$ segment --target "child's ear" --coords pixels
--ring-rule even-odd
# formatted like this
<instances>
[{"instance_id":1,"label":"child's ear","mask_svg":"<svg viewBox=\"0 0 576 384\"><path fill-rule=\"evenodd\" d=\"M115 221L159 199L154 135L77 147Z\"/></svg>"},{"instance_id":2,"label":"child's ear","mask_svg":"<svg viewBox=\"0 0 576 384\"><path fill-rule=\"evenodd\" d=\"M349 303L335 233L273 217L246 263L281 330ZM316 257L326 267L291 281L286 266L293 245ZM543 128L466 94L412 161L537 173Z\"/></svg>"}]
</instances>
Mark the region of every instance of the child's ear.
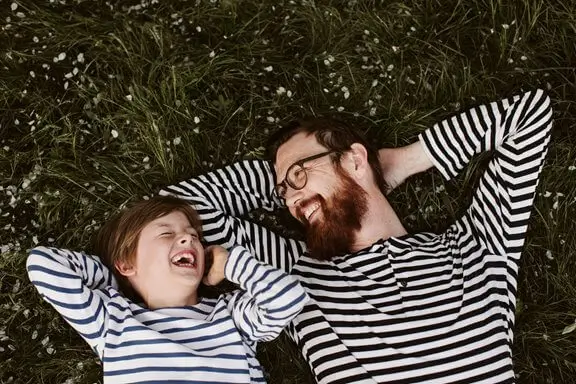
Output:
<instances>
[{"instance_id":1,"label":"child's ear","mask_svg":"<svg viewBox=\"0 0 576 384\"><path fill-rule=\"evenodd\" d=\"M124 261L116 261L115 263L115 267L120 274L127 277L127 276L131 276L135 274L135 269L131 264Z\"/></svg>"}]
</instances>

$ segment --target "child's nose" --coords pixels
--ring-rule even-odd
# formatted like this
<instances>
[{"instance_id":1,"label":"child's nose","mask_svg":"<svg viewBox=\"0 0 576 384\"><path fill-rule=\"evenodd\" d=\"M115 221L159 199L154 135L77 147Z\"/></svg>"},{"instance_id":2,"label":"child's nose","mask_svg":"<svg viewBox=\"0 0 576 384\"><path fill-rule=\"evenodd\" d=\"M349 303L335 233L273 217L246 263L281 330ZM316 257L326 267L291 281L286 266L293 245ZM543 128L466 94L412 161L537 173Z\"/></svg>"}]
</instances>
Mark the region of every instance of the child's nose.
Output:
<instances>
[{"instance_id":1,"label":"child's nose","mask_svg":"<svg viewBox=\"0 0 576 384\"><path fill-rule=\"evenodd\" d=\"M190 243L191 241L192 235L185 233L183 234L182 234L180 238L180 242L181 244Z\"/></svg>"}]
</instances>

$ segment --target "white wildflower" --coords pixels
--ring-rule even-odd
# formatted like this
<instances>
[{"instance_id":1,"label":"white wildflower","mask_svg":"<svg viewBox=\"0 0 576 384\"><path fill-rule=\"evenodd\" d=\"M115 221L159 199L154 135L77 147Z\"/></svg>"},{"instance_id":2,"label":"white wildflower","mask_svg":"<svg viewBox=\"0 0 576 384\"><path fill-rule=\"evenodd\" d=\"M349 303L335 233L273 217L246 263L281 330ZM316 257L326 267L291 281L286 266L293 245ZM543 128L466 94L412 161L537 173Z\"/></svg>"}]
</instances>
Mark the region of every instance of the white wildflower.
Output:
<instances>
[{"instance_id":1,"label":"white wildflower","mask_svg":"<svg viewBox=\"0 0 576 384\"><path fill-rule=\"evenodd\" d=\"M270 116L268 116L267 119L268 122L273 123L275 121L274 117Z\"/></svg>"},{"instance_id":2,"label":"white wildflower","mask_svg":"<svg viewBox=\"0 0 576 384\"><path fill-rule=\"evenodd\" d=\"M173 139L173 143L174 145L178 145L181 144L181 137L177 137Z\"/></svg>"},{"instance_id":3,"label":"white wildflower","mask_svg":"<svg viewBox=\"0 0 576 384\"><path fill-rule=\"evenodd\" d=\"M12 288L12 293L17 293L20 289L21 285L21 281L20 280L16 280L16 282Z\"/></svg>"},{"instance_id":4,"label":"white wildflower","mask_svg":"<svg viewBox=\"0 0 576 384\"><path fill-rule=\"evenodd\" d=\"M11 5L11 10L14 11L18 8L18 4L15 2L14 1Z\"/></svg>"},{"instance_id":5,"label":"white wildflower","mask_svg":"<svg viewBox=\"0 0 576 384\"><path fill-rule=\"evenodd\" d=\"M111 134L113 138L117 138L118 137L118 133L117 131L113 129L112 131L111 129Z\"/></svg>"},{"instance_id":6,"label":"white wildflower","mask_svg":"<svg viewBox=\"0 0 576 384\"><path fill-rule=\"evenodd\" d=\"M125 96L128 101L132 101L133 100L133 96L129 94Z\"/></svg>"},{"instance_id":7,"label":"white wildflower","mask_svg":"<svg viewBox=\"0 0 576 384\"><path fill-rule=\"evenodd\" d=\"M267 72L271 72L273 71L273 67L272 66L268 66L263 69Z\"/></svg>"},{"instance_id":8,"label":"white wildflower","mask_svg":"<svg viewBox=\"0 0 576 384\"><path fill-rule=\"evenodd\" d=\"M343 106L339 106L337 109L338 112L340 112L344 111L345 108Z\"/></svg>"},{"instance_id":9,"label":"white wildflower","mask_svg":"<svg viewBox=\"0 0 576 384\"><path fill-rule=\"evenodd\" d=\"M77 56L77 60L79 63L83 63L84 61L84 55L83 53L79 53Z\"/></svg>"},{"instance_id":10,"label":"white wildflower","mask_svg":"<svg viewBox=\"0 0 576 384\"><path fill-rule=\"evenodd\" d=\"M39 42L39 38L36 36L34 36L32 40L33 40L34 43L38 43Z\"/></svg>"},{"instance_id":11,"label":"white wildflower","mask_svg":"<svg viewBox=\"0 0 576 384\"><path fill-rule=\"evenodd\" d=\"M508 30L510 27L510 25L508 24L503 24L501 25L503 29Z\"/></svg>"},{"instance_id":12,"label":"white wildflower","mask_svg":"<svg viewBox=\"0 0 576 384\"><path fill-rule=\"evenodd\" d=\"M192 131L197 134L199 133L199 128L197 127Z\"/></svg>"},{"instance_id":13,"label":"white wildflower","mask_svg":"<svg viewBox=\"0 0 576 384\"><path fill-rule=\"evenodd\" d=\"M546 252L546 256L549 260L553 260L555 258L552 255L552 251L548 250Z\"/></svg>"},{"instance_id":14,"label":"white wildflower","mask_svg":"<svg viewBox=\"0 0 576 384\"><path fill-rule=\"evenodd\" d=\"M61 52L58 56L58 61L61 61L65 59L66 58L66 54L65 52Z\"/></svg>"},{"instance_id":15,"label":"white wildflower","mask_svg":"<svg viewBox=\"0 0 576 384\"><path fill-rule=\"evenodd\" d=\"M215 52L213 51L211 51L209 55L210 58L214 58L215 56Z\"/></svg>"},{"instance_id":16,"label":"white wildflower","mask_svg":"<svg viewBox=\"0 0 576 384\"><path fill-rule=\"evenodd\" d=\"M202 30L203 29L199 26L197 26L196 29L197 32L201 32Z\"/></svg>"},{"instance_id":17,"label":"white wildflower","mask_svg":"<svg viewBox=\"0 0 576 384\"><path fill-rule=\"evenodd\" d=\"M372 88L378 85L378 80L376 79L372 81L371 86Z\"/></svg>"},{"instance_id":18,"label":"white wildflower","mask_svg":"<svg viewBox=\"0 0 576 384\"><path fill-rule=\"evenodd\" d=\"M36 76L34 71L30 71L29 73L32 78L35 78Z\"/></svg>"},{"instance_id":19,"label":"white wildflower","mask_svg":"<svg viewBox=\"0 0 576 384\"><path fill-rule=\"evenodd\" d=\"M200 118L197 116L195 116L194 119L194 123L197 124L200 122Z\"/></svg>"},{"instance_id":20,"label":"white wildflower","mask_svg":"<svg viewBox=\"0 0 576 384\"><path fill-rule=\"evenodd\" d=\"M393 70L394 69L394 65L392 64L391 64L387 66L387 71L389 72Z\"/></svg>"},{"instance_id":21,"label":"white wildflower","mask_svg":"<svg viewBox=\"0 0 576 384\"><path fill-rule=\"evenodd\" d=\"M576 170L576 166L572 165L568 167L569 172L570 171L572 171Z\"/></svg>"},{"instance_id":22,"label":"white wildflower","mask_svg":"<svg viewBox=\"0 0 576 384\"><path fill-rule=\"evenodd\" d=\"M283 86L277 88L276 92L278 95L282 95L287 92L286 91L286 90Z\"/></svg>"},{"instance_id":23,"label":"white wildflower","mask_svg":"<svg viewBox=\"0 0 576 384\"><path fill-rule=\"evenodd\" d=\"M344 85L341 89L341 90L344 94L344 98L347 99L349 98L350 94L350 93L347 87L345 86Z\"/></svg>"},{"instance_id":24,"label":"white wildflower","mask_svg":"<svg viewBox=\"0 0 576 384\"><path fill-rule=\"evenodd\" d=\"M575 329L576 331L576 319L575 322L570 325L566 326L563 331L562 334L563 335L573 332Z\"/></svg>"}]
</instances>

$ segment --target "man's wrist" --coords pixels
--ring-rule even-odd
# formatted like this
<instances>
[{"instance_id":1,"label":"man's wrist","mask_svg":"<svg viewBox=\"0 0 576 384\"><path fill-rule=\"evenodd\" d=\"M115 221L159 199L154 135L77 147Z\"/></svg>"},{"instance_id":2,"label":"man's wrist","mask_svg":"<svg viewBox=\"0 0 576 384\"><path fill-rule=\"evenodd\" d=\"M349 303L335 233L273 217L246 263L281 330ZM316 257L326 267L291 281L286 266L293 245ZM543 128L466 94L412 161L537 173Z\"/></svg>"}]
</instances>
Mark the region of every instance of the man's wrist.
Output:
<instances>
[{"instance_id":1,"label":"man's wrist","mask_svg":"<svg viewBox=\"0 0 576 384\"><path fill-rule=\"evenodd\" d=\"M421 142L419 140L411 144L402 148L401 154L397 160L398 161L398 165L404 168L406 173L406 178L429 169L434 165L426 153Z\"/></svg>"}]
</instances>

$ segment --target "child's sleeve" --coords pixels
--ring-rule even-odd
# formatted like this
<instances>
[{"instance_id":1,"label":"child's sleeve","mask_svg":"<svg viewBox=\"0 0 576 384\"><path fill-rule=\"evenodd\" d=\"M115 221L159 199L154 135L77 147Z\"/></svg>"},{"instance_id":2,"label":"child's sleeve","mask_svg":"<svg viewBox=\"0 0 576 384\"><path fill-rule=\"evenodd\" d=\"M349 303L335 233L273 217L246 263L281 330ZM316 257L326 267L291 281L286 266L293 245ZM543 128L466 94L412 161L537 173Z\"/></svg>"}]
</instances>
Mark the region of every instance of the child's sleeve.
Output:
<instances>
[{"instance_id":1,"label":"child's sleeve","mask_svg":"<svg viewBox=\"0 0 576 384\"><path fill-rule=\"evenodd\" d=\"M298 281L293 277L280 270L264 264L256 260L243 246L236 246L230 250L225 269L225 275L228 280L240 285L241 289L231 294L228 305L237 328L244 337L253 341L263 340L268 341L277 337L281 332L300 312L308 301L308 296Z\"/></svg>"},{"instance_id":2,"label":"child's sleeve","mask_svg":"<svg viewBox=\"0 0 576 384\"><path fill-rule=\"evenodd\" d=\"M102 288L117 286L114 279L108 270L96 256L91 257L82 253L47 247L36 247L30 253L27 260L28 277L44 299L54 307L75 330L84 338L101 359L103 355L105 330L108 318L105 302L109 299L108 292Z\"/></svg>"}]
</instances>

